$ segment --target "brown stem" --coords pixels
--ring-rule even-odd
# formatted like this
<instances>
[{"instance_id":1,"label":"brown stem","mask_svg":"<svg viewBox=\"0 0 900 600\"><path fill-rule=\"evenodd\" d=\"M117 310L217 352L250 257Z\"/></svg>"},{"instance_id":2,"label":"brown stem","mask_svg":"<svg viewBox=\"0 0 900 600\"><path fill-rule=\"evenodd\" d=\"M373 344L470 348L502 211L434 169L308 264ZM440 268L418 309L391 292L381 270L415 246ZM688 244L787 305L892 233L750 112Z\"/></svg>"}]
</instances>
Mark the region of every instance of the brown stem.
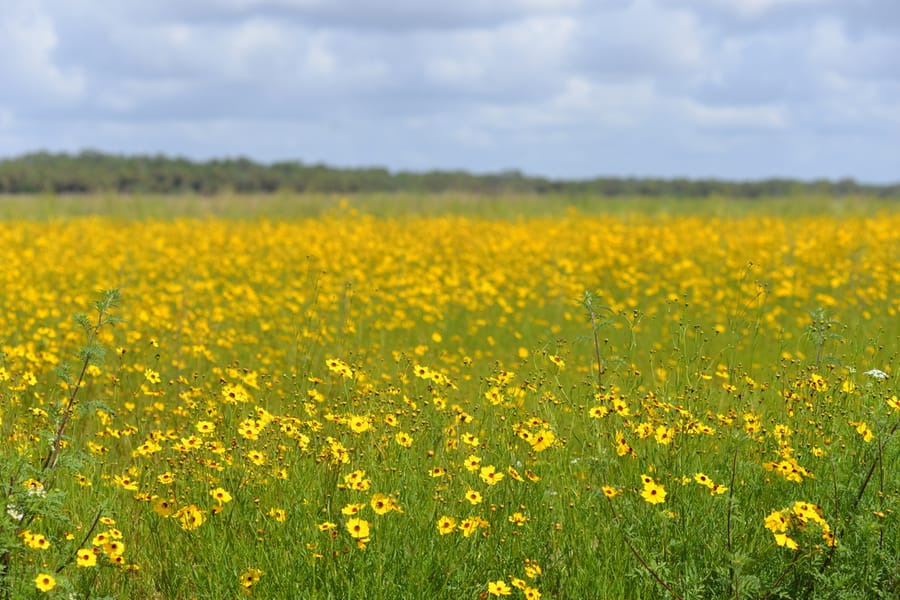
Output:
<instances>
[{"instance_id":1,"label":"brown stem","mask_svg":"<svg viewBox=\"0 0 900 600\"><path fill-rule=\"evenodd\" d=\"M732 457L732 464L731 475L729 485L726 538L727 549L729 554L729 577L732 583L735 599L739 599L739 586L734 567L732 544L732 517L734 486L736 471L737 450L735 450Z\"/></svg>"},{"instance_id":2,"label":"brown stem","mask_svg":"<svg viewBox=\"0 0 900 600\"><path fill-rule=\"evenodd\" d=\"M879 440L879 452L869 469L859 489L852 505L847 514L850 515L855 514L857 508L873 475L875 470L880 463L883 449L890 437L892 437L900 427L900 421L898 421L884 437ZM830 547L829 552L822 564L819 572L824 572L831 562L835 553L836 543ZM841 531L836 534L836 538L842 536L846 528L842 528Z\"/></svg>"},{"instance_id":3,"label":"brown stem","mask_svg":"<svg viewBox=\"0 0 900 600\"><path fill-rule=\"evenodd\" d=\"M77 551L83 547L92 534L97 525L102 514L102 509L99 509L94 518L91 525L80 543L76 547L75 551L61 564L56 568L56 573L60 573L66 566L72 562L73 558L77 555Z\"/></svg>"},{"instance_id":4,"label":"brown stem","mask_svg":"<svg viewBox=\"0 0 900 600\"><path fill-rule=\"evenodd\" d=\"M622 537L631 552L647 572L664 588L677 600L682 600L682 597L664 580L656 572L646 561L637 550L623 531ZM611 498L607 497L613 516L619 526L621 532L621 522L612 502Z\"/></svg>"},{"instance_id":5,"label":"brown stem","mask_svg":"<svg viewBox=\"0 0 900 600\"><path fill-rule=\"evenodd\" d=\"M794 559L791 562L779 576L771 585L769 591L765 595L760 598L760 600L766 600L772 595L786 575L794 568L800 556L800 553L795 553Z\"/></svg>"}]
</instances>

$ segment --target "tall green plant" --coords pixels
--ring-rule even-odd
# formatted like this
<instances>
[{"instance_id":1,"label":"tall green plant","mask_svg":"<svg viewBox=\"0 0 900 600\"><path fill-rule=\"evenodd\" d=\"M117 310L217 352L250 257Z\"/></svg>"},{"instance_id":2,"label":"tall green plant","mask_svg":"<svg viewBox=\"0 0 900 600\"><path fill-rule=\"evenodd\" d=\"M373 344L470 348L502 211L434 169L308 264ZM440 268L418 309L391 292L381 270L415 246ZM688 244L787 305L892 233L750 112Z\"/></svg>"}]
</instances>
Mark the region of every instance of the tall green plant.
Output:
<instances>
[{"instance_id":1,"label":"tall green plant","mask_svg":"<svg viewBox=\"0 0 900 600\"><path fill-rule=\"evenodd\" d=\"M98 509L80 540L72 536L64 540L57 540L48 532L70 522L66 492L55 485L61 472L75 471L81 462L77 452L66 436L74 417L90 403L81 403L79 393L84 386L89 367L100 364L104 356L104 349L99 339L102 330L122 321L111 314L120 301L119 291L114 289L103 292L94 306L94 317L82 314L74 316L85 334L85 343L78 353L79 361L75 370L64 364L58 371L68 393L48 416L48 428L42 432L20 435L27 443L0 449L0 470L2 477L0 504L5 507L6 518L0 519L0 598L21 597L25 589L52 589L56 584L56 576L75 560L76 552L90 537L101 516L102 508ZM26 563L34 562L31 552L40 552L42 570L33 578L28 576ZM26 407L34 414L45 412L38 407ZM72 542L80 543L72 548Z\"/></svg>"}]
</instances>

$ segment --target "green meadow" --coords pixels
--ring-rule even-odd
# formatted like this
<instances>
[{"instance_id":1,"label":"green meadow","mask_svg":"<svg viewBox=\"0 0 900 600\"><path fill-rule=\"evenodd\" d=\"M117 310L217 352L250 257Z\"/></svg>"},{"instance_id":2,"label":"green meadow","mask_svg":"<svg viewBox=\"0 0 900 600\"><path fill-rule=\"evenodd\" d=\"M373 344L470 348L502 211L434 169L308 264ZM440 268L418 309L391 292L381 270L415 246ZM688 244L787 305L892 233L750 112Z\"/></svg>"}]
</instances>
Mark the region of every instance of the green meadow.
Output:
<instances>
[{"instance_id":1,"label":"green meadow","mask_svg":"<svg viewBox=\"0 0 900 600\"><path fill-rule=\"evenodd\" d=\"M650 599L900 598L899 470L900 212L895 201L817 197L752 200L603 199L584 196L367 195L349 197L279 194L267 196L36 196L0 198L0 503L0 598L454 598Z\"/></svg>"}]
</instances>

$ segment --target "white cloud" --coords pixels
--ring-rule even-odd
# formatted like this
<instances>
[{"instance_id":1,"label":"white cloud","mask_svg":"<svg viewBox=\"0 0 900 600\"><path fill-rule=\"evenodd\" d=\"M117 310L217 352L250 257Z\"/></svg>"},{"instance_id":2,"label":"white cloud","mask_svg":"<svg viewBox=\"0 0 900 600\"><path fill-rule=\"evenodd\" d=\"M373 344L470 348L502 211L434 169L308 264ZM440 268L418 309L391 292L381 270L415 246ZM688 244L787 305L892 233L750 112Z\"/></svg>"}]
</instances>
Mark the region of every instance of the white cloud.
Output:
<instances>
[{"instance_id":1,"label":"white cloud","mask_svg":"<svg viewBox=\"0 0 900 600\"><path fill-rule=\"evenodd\" d=\"M687 100L683 102L684 113L691 122L701 128L713 128L747 130L785 130L790 124L788 112L784 107L776 105L738 106L714 106L704 105L692 100Z\"/></svg>"},{"instance_id":2,"label":"white cloud","mask_svg":"<svg viewBox=\"0 0 900 600\"><path fill-rule=\"evenodd\" d=\"M164 21L174 18L192 21L226 23L253 17L271 18L276 20L332 29L373 30L400 32L423 30L439 31L496 26L523 18L569 14L591 4L580 0L459 0L453 2L425 2L418 0L273 0L193 0L189 3L178 0L156 0L128 10L139 11L150 19Z\"/></svg>"},{"instance_id":3,"label":"white cloud","mask_svg":"<svg viewBox=\"0 0 900 600\"><path fill-rule=\"evenodd\" d=\"M888 0L470 0L438 3L404 0L168 0L112 3L101 0L8 0L0 23L0 127L4 132L0 153L22 152L40 147L67 149L86 147L208 156L243 153L264 160L296 158L340 164L381 164L393 168L469 168L481 171L508 167L571 176L613 172L676 175L764 176L775 173L815 178L834 173L883 180L896 179L900 109L900 1ZM851 151L870 157L864 162L852 158Z\"/></svg>"},{"instance_id":4,"label":"white cloud","mask_svg":"<svg viewBox=\"0 0 900 600\"><path fill-rule=\"evenodd\" d=\"M26 102L43 102L45 95L65 100L77 97L84 92L84 76L76 69L61 70L54 62L53 54L58 42L58 36L53 21L42 13L38 4L23 4L15 3L11 6L4 6L4 15L0 22L0 78L4 83L4 96L11 96Z\"/></svg>"},{"instance_id":5,"label":"white cloud","mask_svg":"<svg viewBox=\"0 0 900 600\"><path fill-rule=\"evenodd\" d=\"M619 81L597 82L583 77L577 76L569 79L564 87L551 103L553 113L565 120L572 126L587 123L596 128L603 127L622 129L636 127L653 119L662 108L662 104L652 83L645 79L623 82Z\"/></svg>"},{"instance_id":6,"label":"white cloud","mask_svg":"<svg viewBox=\"0 0 900 600\"><path fill-rule=\"evenodd\" d=\"M637 0L624 6L612 5L597 10L580 24L577 39L577 63L599 77L632 78L646 76L678 79L702 67L710 58L707 46L707 35L696 15L687 10L675 8L650 0Z\"/></svg>"},{"instance_id":7,"label":"white cloud","mask_svg":"<svg viewBox=\"0 0 900 600\"><path fill-rule=\"evenodd\" d=\"M897 58L900 54L900 38L879 32L862 35L852 36L842 22L833 16L818 20L813 27L809 45L805 48L810 63L820 65L823 69L837 71L858 79L885 78L900 81L900 62Z\"/></svg>"},{"instance_id":8,"label":"white cloud","mask_svg":"<svg viewBox=\"0 0 900 600\"><path fill-rule=\"evenodd\" d=\"M443 87L471 93L492 93L499 89L508 94L516 94L515 89L530 97L535 88L547 88L566 67L563 62L569 51L572 36L576 29L576 24L571 18L532 18L490 29L481 29L447 33L440 36L423 38L419 47L424 53L423 66L425 79Z\"/></svg>"},{"instance_id":9,"label":"white cloud","mask_svg":"<svg viewBox=\"0 0 900 600\"><path fill-rule=\"evenodd\" d=\"M828 4L830 0L706 0L706 4L710 4L721 10L732 12L732 13L744 18L756 18L776 9L780 9L796 7L811 7L824 5Z\"/></svg>"}]
</instances>

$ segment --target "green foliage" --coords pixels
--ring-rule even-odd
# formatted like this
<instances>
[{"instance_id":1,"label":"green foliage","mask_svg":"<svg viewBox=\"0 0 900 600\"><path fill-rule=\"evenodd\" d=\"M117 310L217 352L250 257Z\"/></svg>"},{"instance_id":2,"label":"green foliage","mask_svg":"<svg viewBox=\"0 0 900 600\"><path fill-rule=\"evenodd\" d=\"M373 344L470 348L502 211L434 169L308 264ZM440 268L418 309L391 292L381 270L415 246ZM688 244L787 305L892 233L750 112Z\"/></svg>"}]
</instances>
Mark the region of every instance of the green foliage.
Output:
<instances>
[{"instance_id":1,"label":"green foliage","mask_svg":"<svg viewBox=\"0 0 900 600\"><path fill-rule=\"evenodd\" d=\"M78 393L83 384L87 368L100 362L103 356L103 346L97 338L101 330L121 321L109 313L118 305L120 298L118 290L114 289L102 293L95 305L96 317L93 321L84 315L76 315L74 320L82 326L86 339L78 354L81 361L80 372L76 379L70 366L63 364L56 370L69 391L67 398L50 414L49 428L33 432L29 441L36 444L4 445L0 451L0 506L5 507L6 515L0 518L0 598L20 598L33 593L34 583L25 577L34 561L33 552L46 554L43 573L61 574L73 561L75 552L80 546L71 547L75 536L60 537L61 530L80 529L85 515L77 513L85 504L73 500L71 487L64 485L57 487L60 476L70 478L87 463L80 443L73 447L66 435L68 426L78 407ZM94 517L93 524L86 529L85 538L91 535L102 512L102 507ZM72 590L72 582L63 578L57 590ZM28 543L38 535L47 548ZM40 453L43 448L50 448L44 457Z\"/></svg>"},{"instance_id":2,"label":"green foliage","mask_svg":"<svg viewBox=\"0 0 900 600\"><path fill-rule=\"evenodd\" d=\"M816 351L815 367L820 366L826 344L833 342L837 343L842 342L844 338L838 331L844 328L841 323L835 319L829 316L828 311L822 307L809 312L811 321L804 332L804 337L809 340L814 344Z\"/></svg>"},{"instance_id":3,"label":"green foliage","mask_svg":"<svg viewBox=\"0 0 900 600\"><path fill-rule=\"evenodd\" d=\"M785 179L773 179L751 182L731 182L708 179L702 180L605 177L581 180L556 180L526 175L514 170L495 174L477 175L462 171L400 172L392 173L382 168L338 168L284 161L265 166L244 158L199 162L162 156L123 156L84 151L75 155L40 152L0 161L0 193L30 194L41 193L71 194L110 192L127 194L144 193L212 194L229 191L241 194L283 191L340 194L409 192L420 194L455 192L486 194L561 194L578 196L703 198L710 197L754 198L808 194L838 197L865 195L888 198L900 198L900 185L865 185L852 180L803 182Z\"/></svg>"},{"instance_id":4,"label":"green foliage","mask_svg":"<svg viewBox=\"0 0 900 600\"><path fill-rule=\"evenodd\" d=\"M234 222L188 223L185 243L171 233L171 223L149 223L160 246L127 238L114 243L130 261L122 279L137 300L122 308L135 327L111 329L119 295L108 292L73 326L58 315L23 329L8 351L21 356L0 390L5 446L0 453L1 497L22 519L0 514L0 554L8 555L7 596L36 596L34 576L41 571L55 576L57 585L46 597L222 598L246 594L264 598L485 598L488 582L525 578L525 560L542 564L544 574L529 580L547 598L890 598L898 595L898 462L896 349L878 354L879 339L895 340L898 326L888 313L890 298L873 307L870 323L852 309L840 313L845 330L824 310L805 320L804 308L816 298L767 298L743 273L745 258L724 253L726 277L708 260L689 277L664 272L703 252L660 252L650 269L630 251L618 249L622 261L581 279L554 279L582 222L539 221L531 235L474 235L440 246L467 221L448 218L434 241L408 247L393 268L405 276L392 297L373 294L390 280L376 269L388 252L353 231L364 219L350 209L332 235L308 250L326 257L320 264L287 243L307 237L280 223L260 223L267 244L256 254ZM793 528L799 550L779 546L763 523L768 513L800 500L818 504L840 543L832 551L816 526ZM33 387L21 387L31 343L74 358L76 341L83 346L74 365L55 365L47 354ZM112 515L125 533L125 563L113 564L92 538ZM492 243L476 277L461 279L454 261L476 237ZM372 541L360 549L349 533L343 507L356 501L372 526ZM435 523L444 515L458 520L479 514L490 523L473 535L439 534ZM82 281L62 290L54 276L44 279L77 309L89 304L81 292L103 277L89 269ZM208 271L174 268L188 246L211 241ZM456 307L448 300L486 281L498 289L480 307ZM463 463L471 453L507 474L499 485L488 485ZM815 473L796 483L765 465L788 455ZM665 485L668 498L659 505L644 500L640 486L645 474ZM372 492L392 494L404 512L373 515ZM106 562L89 570L73 564L75 548L96 548ZM173 511L195 507L206 520L196 529L157 506L169 500ZM540 451L521 434L523 422L533 434L551 432L558 442ZM347 489L344 478L355 469L367 470L372 490ZM598 281L635 275L628 292L612 293ZM25 529L48 536L49 550L24 548ZM367 415L374 427L360 434L347 427L351 415ZM539 243L540 267L521 267L530 243ZM693 479L701 471L726 490L715 494ZM347 464L334 460L331 439L346 445ZM463 498L469 486L480 490L485 500L476 507ZM220 486L234 498L223 506L209 494ZM509 249L510 262L494 262L495 243ZM597 226L598 249L583 262L596 261L607 241ZM228 390L243 383L250 395L230 401ZM395 245L396 221L377 221ZM393 437L401 428L416 440L407 448ZM881 378L861 371L877 365L894 375ZM501 387L506 399L493 405L487 392ZM29 493L28 478L42 482L44 494ZM245 586L243 576L261 568L262 578ZM821 370L811 364L813 351L823 347ZM247 459L256 450L268 455L262 466ZM508 519L520 510L529 519L522 527ZM659 443L654 435L671 427L674 438ZM633 453L617 451L619 436L633 445ZM409 310L408 297L422 301L425 312ZM434 223L416 221L417 239ZM432 376L417 375L416 363L428 365ZM440 479L428 473L436 465L448 469ZM107 348L107 369L94 369ZM393 327L386 313L401 313ZM532 279L513 285L521 272ZM727 221L738 232L746 223Z\"/></svg>"}]
</instances>

